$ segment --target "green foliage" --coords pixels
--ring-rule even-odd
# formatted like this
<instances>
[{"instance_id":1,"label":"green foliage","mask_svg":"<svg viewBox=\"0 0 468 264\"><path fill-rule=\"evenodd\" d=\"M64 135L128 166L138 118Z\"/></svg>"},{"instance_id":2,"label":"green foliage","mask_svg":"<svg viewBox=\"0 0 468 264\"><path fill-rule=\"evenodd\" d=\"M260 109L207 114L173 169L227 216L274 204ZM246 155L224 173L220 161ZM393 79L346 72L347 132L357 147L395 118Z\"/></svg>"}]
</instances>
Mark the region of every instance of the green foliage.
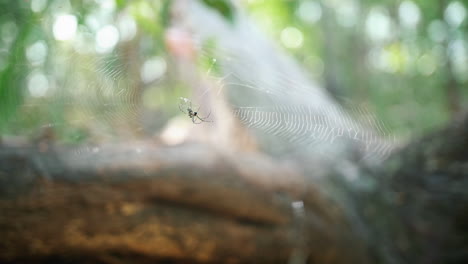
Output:
<instances>
[{"instance_id":1,"label":"green foliage","mask_svg":"<svg viewBox=\"0 0 468 264\"><path fill-rule=\"evenodd\" d=\"M162 6L160 10L160 22L162 27L165 28L169 26L170 20L170 11L172 4L171 6L172 1L170 0L165 0L164 2L163 0Z\"/></svg>"},{"instance_id":2,"label":"green foliage","mask_svg":"<svg viewBox=\"0 0 468 264\"><path fill-rule=\"evenodd\" d=\"M166 49L165 30L176 17L171 17L172 1L115 0L112 8L98 1L83 2L51 0L41 10L32 12L32 1L0 1L0 10L8 10L0 15L0 120L0 132L12 134L34 134L42 125L53 124L60 138L70 142L84 140L88 135L86 126L116 126L108 116L127 116L129 111L149 110L158 112L158 124L163 124L170 115L179 111L173 103L180 96L189 97L186 84L178 80ZM458 100L463 109L468 105L468 81L463 67L467 67L468 60L461 55L453 55L454 47L467 52L467 17L459 27L450 27L444 20L444 9L453 1L439 1L411 0L420 12L420 19L414 28L404 28L399 12L401 2L369 0L361 1L275 0L242 1L249 15L268 35L301 63L314 79L318 81L337 98L344 98L366 106L373 111L398 134L406 136L422 133L444 123L454 114L450 112L448 89L449 82L454 79ZM57 41L53 34L54 18L63 13L75 15L80 36L71 41ZM119 59L109 60L94 48L100 29L107 25L114 25L121 37L111 55ZM219 63L214 63L215 54L210 53L217 45L214 39L203 43L197 43L204 53L197 58L196 64L201 72L219 75L221 71ZM372 10L380 10L381 23L390 25L391 36L375 41L369 35L368 20ZM235 24L236 9L230 0L200 0L207 6L222 16L231 24ZM156 57L164 61L164 76L145 84L141 78L145 62ZM50 90L45 98L31 96L27 82L35 71L48 78ZM46 43L46 57L42 63L32 63L26 54L33 44L38 42ZM429 29L431 24L437 20L446 29L444 41L434 41ZM284 29L292 29L300 32L301 44L296 46L287 45ZM120 29L124 15L135 23L137 30L131 39L123 40L128 28ZM76 106L76 100L95 104L88 108ZM78 51L77 47L87 46L87 51ZM111 80L116 74L119 81ZM348 3L358 4L349 8ZM459 1L467 9L466 2ZM77 56L82 60L69 59Z\"/></svg>"},{"instance_id":3,"label":"green foliage","mask_svg":"<svg viewBox=\"0 0 468 264\"><path fill-rule=\"evenodd\" d=\"M116 4L118 9L122 9L126 7L127 3L127 1L125 0L115 0Z\"/></svg>"},{"instance_id":4,"label":"green foliage","mask_svg":"<svg viewBox=\"0 0 468 264\"><path fill-rule=\"evenodd\" d=\"M202 49L205 53L204 56L200 56L199 59L198 64L201 69L202 72L206 72L210 74L211 75L218 76L222 73L222 69L221 69L219 64L217 61L216 56L213 51L215 51L217 46L216 40L214 39L210 39L204 42L203 45Z\"/></svg>"},{"instance_id":5,"label":"green foliage","mask_svg":"<svg viewBox=\"0 0 468 264\"><path fill-rule=\"evenodd\" d=\"M408 1L419 9L420 19L414 29L405 28L401 21L400 6L402 2L369 0L363 1L322 1L312 0L290 1L286 0L258 1L248 1L250 14L270 35L287 48L281 41L282 31L288 27L294 27L302 32L304 40L300 47L287 49L312 72L314 76L338 98L345 97L359 104L365 103L373 111L398 134L404 136L417 135L440 126L451 118L447 89L448 82L456 73L447 70L447 64L451 59L449 55L453 39L461 40L467 48L467 17L460 27L447 30L448 38L442 43L433 42L429 33L429 25L435 20L444 21L444 10L452 1L435 2L420 0ZM391 36L383 40L373 41L368 32L370 26L368 20L371 10L383 11L385 21L380 17L378 23L389 24ZM466 78L458 78L456 84L460 105L466 109L468 102L468 83ZM313 10L321 14L312 22L304 20L301 16L300 7L308 5L319 9L307 10L306 15L310 15ZM352 16L350 24L342 23L347 16ZM350 3L352 8L345 6ZM464 60L465 67L468 62Z\"/></svg>"},{"instance_id":6,"label":"green foliage","mask_svg":"<svg viewBox=\"0 0 468 264\"><path fill-rule=\"evenodd\" d=\"M234 23L234 9L230 1L228 0L202 0L204 4L214 9L218 12L224 17L231 23Z\"/></svg>"},{"instance_id":7,"label":"green foliage","mask_svg":"<svg viewBox=\"0 0 468 264\"><path fill-rule=\"evenodd\" d=\"M8 121L14 116L17 109L22 101L22 97L25 73L24 68L17 66L20 65L25 65L25 46L30 32L33 26L31 23L24 23L19 26L18 32L11 46L5 69L0 72L0 131L3 131Z\"/></svg>"}]
</instances>

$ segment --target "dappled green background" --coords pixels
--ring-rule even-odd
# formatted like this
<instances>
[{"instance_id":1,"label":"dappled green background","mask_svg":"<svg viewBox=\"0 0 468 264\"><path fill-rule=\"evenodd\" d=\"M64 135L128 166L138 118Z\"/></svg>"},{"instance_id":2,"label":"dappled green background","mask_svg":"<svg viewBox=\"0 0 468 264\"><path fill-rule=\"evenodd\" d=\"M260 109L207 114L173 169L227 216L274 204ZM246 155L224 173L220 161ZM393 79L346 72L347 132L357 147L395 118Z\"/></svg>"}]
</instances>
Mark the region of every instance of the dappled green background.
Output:
<instances>
[{"instance_id":1,"label":"dappled green background","mask_svg":"<svg viewBox=\"0 0 468 264\"><path fill-rule=\"evenodd\" d=\"M2 134L33 136L45 127L53 127L58 139L68 142L79 142L92 138L97 140L126 136L141 136L155 134L172 117L180 114L177 98L189 94L189 88L178 80L175 68L165 46L164 33L170 22L170 1L132 1L116 0L94 1L0 0L0 104L0 129ZM282 0L251 0L238 2L266 34L279 46L297 58L311 77L326 87L339 102L363 105L370 109L398 135L404 137L418 135L441 125L465 109L468 101L468 82L467 5L460 1L387 1L353 0L296 1ZM226 1L202 1L219 12L231 23L235 23L232 6ZM211 58L203 58L200 70L206 72L206 62Z\"/></svg>"}]
</instances>

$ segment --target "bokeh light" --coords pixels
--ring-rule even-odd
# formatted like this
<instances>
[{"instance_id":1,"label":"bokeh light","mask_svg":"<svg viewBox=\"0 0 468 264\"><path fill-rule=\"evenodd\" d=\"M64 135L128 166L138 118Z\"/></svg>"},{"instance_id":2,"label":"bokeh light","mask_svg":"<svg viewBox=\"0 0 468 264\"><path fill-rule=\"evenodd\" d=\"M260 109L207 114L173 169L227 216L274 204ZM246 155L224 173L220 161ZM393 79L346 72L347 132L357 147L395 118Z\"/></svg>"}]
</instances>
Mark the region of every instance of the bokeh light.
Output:
<instances>
[{"instance_id":1,"label":"bokeh light","mask_svg":"<svg viewBox=\"0 0 468 264\"><path fill-rule=\"evenodd\" d=\"M371 40L377 41L381 41L388 40L391 36L393 31L391 21L385 9L381 8L372 8L369 13L366 22L366 31Z\"/></svg>"},{"instance_id":2,"label":"bokeh light","mask_svg":"<svg viewBox=\"0 0 468 264\"><path fill-rule=\"evenodd\" d=\"M41 97L45 96L49 88L49 82L46 76L41 72L34 72L30 75L28 83L28 89L31 96L36 97Z\"/></svg>"},{"instance_id":3,"label":"bokeh light","mask_svg":"<svg viewBox=\"0 0 468 264\"><path fill-rule=\"evenodd\" d=\"M29 46L26 50L26 55L30 63L34 65L42 64L45 61L47 54L48 47L45 41L41 40L36 42Z\"/></svg>"},{"instance_id":4,"label":"bokeh light","mask_svg":"<svg viewBox=\"0 0 468 264\"><path fill-rule=\"evenodd\" d=\"M55 20L53 27L53 32L55 39L63 41L68 40L70 40L74 38L77 30L77 19L74 15L66 14L62 14L64 15L59 15Z\"/></svg>"},{"instance_id":5,"label":"bokeh light","mask_svg":"<svg viewBox=\"0 0 468 264\"><path fill-rule=\"evenodd\" d=\"M39 13L45 10L47 4L47 0L31 0L31 10L36 13Z\"/></svg>"},{"instance_id":6,"label":"bokeh light","mask_svg":"<svg viewBox=\"0 0 468 264\"><path fill-rule=\"evenodd\" d=\"M420 21L421 17L421 13L419 7L412 1L403 1L400 5L398 10L399 14L399 18L401 22L402 25L408 28L415 28L418 24Z\"/></svg>"},{"instance_id":7,"label":"bokeh light","mask_svg":"<svg viewBox=\"0 0 468 264\"><path fill-rule=\"evenodd\" d=\"M300 30L294 27L288 27L284 29L283 29L280 36L281 40L281 41L285 47L289 48L294 49L301 47L304 39L303 34Z\"/></svg>"},{"instance_id":8,"label":"bokeh light","mask_svg":"<svg viewBox=\"0 0 468 264\"><path fill-rule=\"evenodd\" d=\"M145 61L142 67L141 72L141 78L144 83L149 83L158 79L161 78L166 71L167 67L166 63L164 59L159 57L155 57Z\"/></svg>"},{"instance_id":9,"label":"bokeh light","mask_svg":"<svg viewBox=\"0 0 468 264\"><path fill-rule=\"evenodd\" d=\"M449 4L445 10L444 15L444 17L448 24L452 26L453 27L458 27L462 24L466 17L466 11L465 6L461 3L457 1L454 1Z\"/></svg>"},{"instance_id":10,"label":"bokeh light","mask_svg":"<svg viewBox=\"0 0 468 264\"><path fill-rule=\"evenodd\" d=\"M297 10L297 13L300 18L305 22L311 24L315 23L321 19L322 13L322 9L320 3L316 1L311 1L307 0L305 1L301 1Z\"/></svg>"},{"instance_id":11,"label":"bokeh light","mask_svg":"<svg viewBox=\"0 0 468 264\"><path fill-rule=\"evenodd\" d=\"M432 41L440 43L447 39L448 34L447 27L447 26L444 21L438 20L432 20L428 27L428 34Z\"/></svg>"},{"instance_id":12,"label":"bokeh light","mask_svg":"<svg viewBox=\"0 0 468 264\"><path fill-rule=\"evenodd\" d=\"M112 25L107 25L98 30L98 31L96 35L96 51L102 53L108 52L112 50L118 42L119 40L119 33L116 27Z\"/></svg>"}]
</instances>

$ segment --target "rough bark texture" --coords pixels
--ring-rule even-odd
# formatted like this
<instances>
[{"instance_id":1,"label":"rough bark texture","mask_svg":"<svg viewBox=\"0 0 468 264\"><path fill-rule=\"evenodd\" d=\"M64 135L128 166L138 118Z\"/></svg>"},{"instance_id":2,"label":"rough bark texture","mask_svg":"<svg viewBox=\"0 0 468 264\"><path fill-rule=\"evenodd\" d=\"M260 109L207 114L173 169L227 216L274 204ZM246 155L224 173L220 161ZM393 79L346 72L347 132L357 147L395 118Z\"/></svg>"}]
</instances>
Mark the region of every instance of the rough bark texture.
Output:
<instances>
[{"instance_id":1,"label":"rough bark texture","mask_svg":"<svg viewBox=\"0 0 468 264\"><path fill-rule=\"evenodd\" d=\"M5 262L53 263L57 261L70 263L93 262L108 263L169 261L173 262L226 263L284 263L293 255L308 255L312 263L347 263L351 260L361 263L367 263L361 242L354 242L346 220L338 206L327 200L313 186L307 185L299 173L290 165L279 164L261 155L245 153L227 154L203 145L185 145L177 147L156 147L147 142L127 144L67 148L41 142L35 145L21 144L3 144L0 149L0 261ZM293 214L290 203L297 199L303 200L305 204L304 214Z\"/></svg>"},{"instance_id":2,"label":"rough bark texture","mask_svg":"<svg viewBox=\"0 0 468 264\"><path fill-rule=\"evenodd\" d=\"M457 120L448 127L413 142L389 159L373 176L377 176L377 187L373 193L359 193L356 199L361 208L361 213L367 221L367 226L373 230L373 248L380 263L468 263L468 115L464 118Z\"/></svg>"},{"instance_id":3,"label":"rough bark texture","mask_svg":"<svg viewBox=\"0 0 468 264\"><path fill-rule=\"evenodd\" d=\"M378 169L366 171L376 184L372 191L355 191L349 196L356 208L356 214L365 225L364 229L355 228L356 220L347 220L348 214L342 211L346 205L339 205L326 199L317 186L305 180L294 166L276 162L262 155L251 153L227 153L202 145L191 144L174 147L156 147L147 142L127 144L67 148L42 142L33 145L3 143L0 149L0 262L35 263L39 262L94 263L158 262L165 263L285 263L294 256L298 259L308 256L308 263L468 263L468 253L468 118L465 118L440 131L412 143L397 153ZM290 203L296 200L304 201L305 208L294 213ZM358 236L350 230L369 230L367 235Z\"/></svg>"}]
</instances>

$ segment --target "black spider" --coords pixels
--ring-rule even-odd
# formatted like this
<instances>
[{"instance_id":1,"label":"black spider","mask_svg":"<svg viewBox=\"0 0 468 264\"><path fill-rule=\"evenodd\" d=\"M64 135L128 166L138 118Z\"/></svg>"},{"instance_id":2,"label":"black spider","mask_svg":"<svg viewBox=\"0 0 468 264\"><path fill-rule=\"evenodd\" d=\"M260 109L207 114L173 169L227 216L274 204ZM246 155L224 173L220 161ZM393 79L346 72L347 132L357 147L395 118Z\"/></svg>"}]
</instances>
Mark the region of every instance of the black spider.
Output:
<instances>
[{"instance_id":1,"label":"black spider","mask_svg":"<svg viewBox=\"0 0 468 264\"><path fill-rule=\"evenodd\" d=\"M209 120L206 119L210 117L211 112L205 117L200 117L198 113L199 107L195 112L192 108L192 102L186 98L181 98L181 99L186 107L187 107L186 111L183 110L182 104L179 104L179 108L183 113L188 114L189 118L191 118L193 123L195 124L199 124L203 122L213 122Z\"/></svg>"}]
</instances>

